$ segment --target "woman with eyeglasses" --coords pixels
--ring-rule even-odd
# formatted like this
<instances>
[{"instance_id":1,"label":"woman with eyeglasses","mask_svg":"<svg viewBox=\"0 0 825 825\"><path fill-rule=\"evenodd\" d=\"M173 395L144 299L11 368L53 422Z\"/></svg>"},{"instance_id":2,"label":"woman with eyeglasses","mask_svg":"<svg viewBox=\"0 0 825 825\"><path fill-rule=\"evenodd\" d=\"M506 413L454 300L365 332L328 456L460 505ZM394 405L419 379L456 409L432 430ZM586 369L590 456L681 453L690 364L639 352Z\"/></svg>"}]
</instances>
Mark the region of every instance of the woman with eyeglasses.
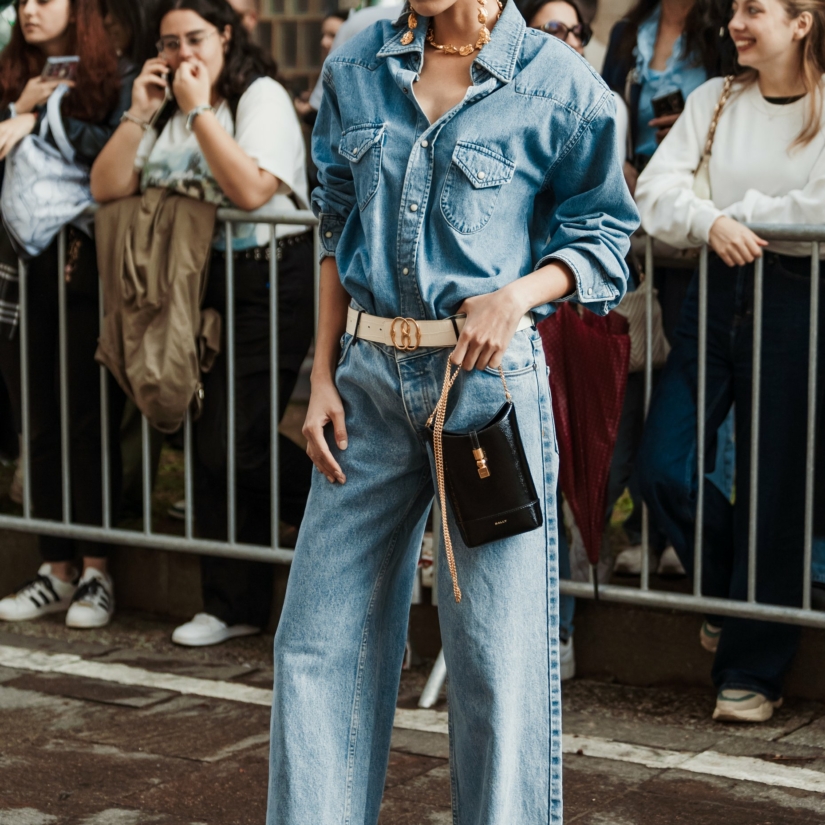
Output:
<instances>
[{"instance_id":1,"label":"woman with eyeglasses","mask_svg":"<svg viewBox=\"0 0 825 825\"><path fill-rule=\"evenodd\" d=\"M251 210L266 206L280 213L308 208L304 142L291 99L275 78L275 65L252 40L228 0L160 0L158 56L147 61L135 84L132 107L92 171L92 192L102 203L159 187L215 204ZM267 224L235 224L231 250L221 229L214 238L209 280L203 304L224 316L235 309L235 353L237 538L241 543L271 544L270 458L270 387L269 248L272 229ZM269 620L273 572L269 565L211 557L202 559L204 612L175 630L172 641L189 646L203 646L258 632ZM274 377L279 383L279 417L283 415L311 340L314 325L312 235L305 227L280 225L276 230L279 265L278 294L278 363ZM227 539L227 358L222 354L204 380L204 406L194 430L194 513L199 537ZM300 525L310 482L311 464L305 453L287 438L279 438L281 519L293 529ZM226 306L226 255L234 255L235 306Z\"/></svg>"},{"instance_id":2,"label":"woman with eyeglasses","mask_svg":"<svg viewBox=\"0 0 825 825\"><path fill-rule=\"evenodd\" d=\"M528 26L545 32L565 42L580 54L584 56L584 49L592 39L592 31L590 27L583 19L577 6L566 0L530 0L520 4L520 10Z\"/></svg>"}]
</instances>

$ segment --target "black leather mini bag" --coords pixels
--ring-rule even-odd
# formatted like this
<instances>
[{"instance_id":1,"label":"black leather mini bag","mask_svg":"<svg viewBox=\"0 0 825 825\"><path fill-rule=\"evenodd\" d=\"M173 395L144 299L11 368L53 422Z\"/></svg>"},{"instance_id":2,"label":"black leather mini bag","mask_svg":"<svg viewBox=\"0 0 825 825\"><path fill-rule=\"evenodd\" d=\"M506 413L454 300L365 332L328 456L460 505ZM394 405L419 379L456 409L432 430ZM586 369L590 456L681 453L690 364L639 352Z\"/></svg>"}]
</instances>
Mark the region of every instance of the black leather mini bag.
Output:
<instances>
[{"instance_id":1,"label":"black leather mini bag","mask_svg":"<svg viewBox=\"0 0 825 825\"><path fill-rule=\"evenodd\" d=\"M448 495L464 543L469 547L475 547L531 531L542 526L543 520L541 508L520 436L516 412L503 372L499 367L506 401L491 421L481 428L467 433L451 433L444 430L448 394L460 371L452 375L449 360L441 397L427 425L432 435L446 552L456 601L461 600L447 519L446 496Z\"/></svg>"}]
</instances>

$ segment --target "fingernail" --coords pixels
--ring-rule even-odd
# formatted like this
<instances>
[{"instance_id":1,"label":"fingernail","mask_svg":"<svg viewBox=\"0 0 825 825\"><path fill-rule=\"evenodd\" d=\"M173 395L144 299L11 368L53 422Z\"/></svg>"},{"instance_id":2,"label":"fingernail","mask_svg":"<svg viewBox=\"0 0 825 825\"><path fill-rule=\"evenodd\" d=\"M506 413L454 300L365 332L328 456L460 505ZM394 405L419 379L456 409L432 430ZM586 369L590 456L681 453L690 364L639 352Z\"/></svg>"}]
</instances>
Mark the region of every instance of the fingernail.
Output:
<instances>
[{"instance_id":1,"label":"fingernail","mask_svg":"<svg viewBox=\"0 0 825 825\"><path fill-rule=\"evenodd\" d=\"M334 482L334 478L330 476L327 476L329 483L333 484Z\"/></svg>"},{"instance_id":2,"label":"fingernail","mask_svg":"<svg viewBox=\"0 0 825 825\"><path fill-rule=\"evenodd\" d=\"M348 445L348 443L346 439L341 439L338 443L338 447L342 450L346 450Z\"/></svg>"}]
</instances>

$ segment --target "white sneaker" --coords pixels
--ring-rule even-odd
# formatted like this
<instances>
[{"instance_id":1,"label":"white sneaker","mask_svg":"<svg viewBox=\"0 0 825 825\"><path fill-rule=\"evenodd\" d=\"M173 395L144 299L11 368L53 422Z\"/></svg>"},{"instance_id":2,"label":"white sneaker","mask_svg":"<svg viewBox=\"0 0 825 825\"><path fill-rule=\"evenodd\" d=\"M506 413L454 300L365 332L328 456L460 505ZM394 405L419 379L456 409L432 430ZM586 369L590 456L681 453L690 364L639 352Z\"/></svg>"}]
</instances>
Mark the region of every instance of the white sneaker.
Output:
<instances>
[{"instance_id":1,"label":"white sneaker","mask_svg":"<svg viewBox=\"0 0 825 825\"><path fill-rule=\"evenodd\" d=\"M673 546L668 545L661 556L657 570L657 574L662 577L675 578L679 578L686 577L686 572Z\"/></svg>"},{"instance_id":2,"label":"white sneaker","mask_svg":"<svg viewBox=\"0 0 825 825\"><path fill-rule=\"evenodd\" d=\"M719 643L719 639L722 632L722 628L713 625L704 620L700 630L700 644L706 650L712 653L716 653Z\"/></svg>"},{"instance_id":3,"label":"white sneaker","mask_svg":"<svg viewBox=\"0 0 825 825\"><path fill-rule=\"evenodd\" d=\"M62 581L51 573L51 565L45 562L39 569L36 577L22 586L16 593L0 600L0 621L23 621L35 619L50 613L67 611L77 588L74 583Z\"/></svg>"},{"instance_id":4,"label":"white sneaker","mask_svg":"<svg viewBox=\"0 0 825 825\"><path fill-rule=\"evenodd\" d=\"M731 689L723 689L718 694L716 707L713 714L713 720L736 722L761 722L769 720L772 716L775 709L782 705L782 698L772 703L766 696L754 691Z\"/></svg>"},{"instance_id":5,"label":"white sneaker","mask_svg":"<svg viewBox=\"0 0 825 825\"><path fill-rule=\"evenodd\" d=\"M560 675L561 681L566 681L574 678L576 672L574 648L573 638L571 637L566 641L560 640Z\"/></svg>"},{"instance_id":6,"label":"white sneaker","mask_svg":"<svg viewBox=\"0 0 825 825\"><path fill-rule=\"evenodd\" d=\"M108 625L114 613L114 601L113 582L110 576L96 569L89 568L84 571L66 617L66 627L83 629L98 628Z\"/></svg>"},{"instance_id":7,"label":"white sneaker","mask_svg":"<svg viewBox=\"0 0 825 825\"><path fill-rule=\"evenodd\" d=\"M616 575L625 576L638 576L641 574L642 558L642 545L632 545L621 551L616 558L613 571Z\"/></svg>"},{"instance_id":8,"label":"white sneaker","mask_svg":"<svg viewBox=\"0 0 825 825\"><path fill-rule=\"evenodd\" d=\"M186 499L181 499L168 508L167 513L169 516L178 520L185 520L186 516Z\"/></svg>"},{"instance_id":9,"label":"white sneaker","mask_svg":"<svg viewBox=\"0 0 825 825\"><path fill-rule=\"evenodd\" d=\"M204 613L198 613L191 621L176 628L172 636L172 641L177 644L194 647L215 645L236 637L260 634L260 628L242 624L229 626L215 616Z\"/></svg>"}]
</instances>

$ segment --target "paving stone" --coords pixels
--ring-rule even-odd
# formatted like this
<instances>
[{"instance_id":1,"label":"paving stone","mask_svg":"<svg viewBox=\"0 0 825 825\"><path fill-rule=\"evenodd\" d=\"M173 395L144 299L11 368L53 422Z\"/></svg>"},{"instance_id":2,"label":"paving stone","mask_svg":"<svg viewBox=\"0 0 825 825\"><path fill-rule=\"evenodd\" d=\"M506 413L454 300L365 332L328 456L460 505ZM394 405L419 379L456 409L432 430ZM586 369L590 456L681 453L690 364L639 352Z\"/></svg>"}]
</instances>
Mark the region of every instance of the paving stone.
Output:
<instances>
[{"instance_id":1,"label":"paving stone","mask_svg":"<svg viewBox=\"0 0 825 825\"><path fill-rule=\"evenodd\" d=\"M390 755L385 788L389 789L406 783L415 778L427 773L435 768L446 764L446 760L418 755L404 753L397 751L392 751Z\"/></svg>"},{"instance_id":2,"label":"paving stone","mask_svg":"<svg viewBox=\"0 0 825 825\"><path fill-rule=\"evenodd\" d=\"M825 748L825 717L820 717L815 719L809 724L796 730L783 738L781 741L787 744L792 744L807 745L812 747Z\"/></svg>"},{"instance_id":3,"label":"paving stone","mask_svg":"<svg viewBox=\"0 0 825 825\"><path fill-rule=\"evenodd\" d=\"M84 657L98 656L116 650L117 645L96 640L97 630L73 631L65 627L65 618L63 614L54 614L43 617L36 622L25 622L15 626L15 631L0 631L0 645L32 649L47 653L69 653ZM28 629L41 631L40 635L28 635L24 631ZM82 634L83 638L77 640L67 638L72 634ZM55 638L41 632L50 630L54 633Z\"/></svg>"},{"instance_id":4,"label":"paving stone","mask_svg":"<svg viewBox=\"0 0 825 825\"><path fill-rule=\"evenodd\" d=\"M820 736L818 746L812 745L794 740L787 737L768 743L758 740L735 736L730 736L718 741L712 749L719 753L757 758L772 764L806 768L825 772L825 736Z\"/></svg>"},{"instance_id":5,"label":"paving stone","mask_svg":"<svg viewBox=\"0 0 825 825\"><path fill-rule=\"evenodd\" d=\"M110 683L84 678L55 673L24 673L14 680L6 683L8 687L78 699L135 708L145 708L168 700L177 694L168 691Z\"/></svg>"},{"instance_id":6,"label":"paving stone","mask_svg":"<svg viewBox=\"0 0 825 825\"><path fill-rule=\"evenodd\" d=\"M399 751L444 759L449 759L449 738L444 734L395 728L392 735L392 748Z\"/></svg>"},{"instance_id":7,"label":"paving stone","mask_svg":"<svg viewBox=\"0 0 825 825\"><path fill-rule=\"evenodd\" d=\"M201 761L220 761L220 753L235 753L233 746L251 747L261 743L268 734L270 723L270 712L268 708L187 696L177 696L169 701L144 710L120 714L113 720L105 719L98 725L92 719L89 725L76 735L87 741L108 744L129 742L131 748L144 752Z\"/></svg>"},{"instance_id":8,"label":"paving stone","mask_svg":"<svg viewBox=\"0 0 825 825\"><path fill-rule=\"evenodd\" d=\"M155 672L160 672L191 677L218 680L229 680L248 677L259 669L251 665L239 665L234 663L194 661L184 656L175 657L136 650L117 649L112 652L96 657L96 661L104 663L118 663ZM270 678L270 688L272 683Z\"/></svg>"},{"instance_id":9,"label":"paving stone","mask_svg":"<svg viewBox=\"0 0 825 825\"><path fill-rule=\"evenodd\" d=\"M403 784L390 789L384 795L379 821L379 825L452 825L449 769L446 765L442 765Z\"/></svg>"}]
</instances>

